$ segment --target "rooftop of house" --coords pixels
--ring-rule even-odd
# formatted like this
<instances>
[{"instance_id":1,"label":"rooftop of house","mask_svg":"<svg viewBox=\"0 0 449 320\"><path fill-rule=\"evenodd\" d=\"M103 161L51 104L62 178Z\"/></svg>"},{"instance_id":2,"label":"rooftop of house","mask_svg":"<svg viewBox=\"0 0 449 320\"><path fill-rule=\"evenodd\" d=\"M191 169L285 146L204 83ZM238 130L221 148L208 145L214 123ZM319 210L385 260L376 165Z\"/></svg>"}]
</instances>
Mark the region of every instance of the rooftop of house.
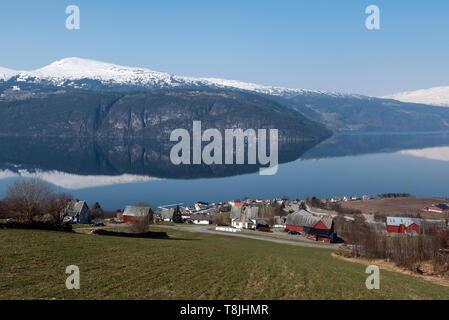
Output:
<instances>
[{"instance_id":1,"label":"rooftop of house","mask_svg":"<svg viewBox=\"0 0 449 320\"><path fill-rule=\"evenodd\" d=\"M88 206L84 200L70 200L68 204L68 214L69 216L73 216L81 213L83 209L84 205Z\"/></svg>"},{"instance_id":2,"label":"rooftop of house","mask_svg":"<svg viewBox=\"0 0 449 320\"><path fill-rule=\"evenodd\" d=\"M411 226L409 225L415 224L419 226L421 226L421 219L417 218L399 217L387 217L386 220L386 224L390 226L398 226L403 225L406 227Z\"/></svg>"},{"instance_id":3,"label":"rooftop of house","mask_svg":"<svg viewBox=\"0 0 449 320\"><path fill-rule=\"evenodd\" d=\"M145 216L149 214L150 208L151 207L139 206L126 206L123 215L128 216Z\"/></svg>"},{"instance_id":4,"label":"rooftop of house","mask_svg":"<svg viewBox=\"0 0 449 320\"><path fill-rule=\"evenodd\" d=\"M441 204L436 204L432 205L432 207L436 207L441 209L444 210L449 210L449 206L448 205L444 203L439 203Z\"/></svg>"},{"instance_id":5,"label":"rooftop of house","mask_svg":"<svg viewBox=\"0 0 449 320\"><path fill-rule=\"evenodd\" d=\"M211 219L212 218L208 215L204 214L192 214L190 217L191 220L205 220L210 221Z\"/></svg>"},{"instance_id":6,"label":"rooftop of house","mask_svg":"<svg viewBox=\"0 0 449 320\"><path fill-rule=\"evenodd\" d=\"M305 210L301 210L300 212L292 213L287 216L286 220L286 224L306 227L310 227L311 228L321 221L329 230L332 226L333 218L330 216L317 216Z\"/></svg>"}]
</instances>

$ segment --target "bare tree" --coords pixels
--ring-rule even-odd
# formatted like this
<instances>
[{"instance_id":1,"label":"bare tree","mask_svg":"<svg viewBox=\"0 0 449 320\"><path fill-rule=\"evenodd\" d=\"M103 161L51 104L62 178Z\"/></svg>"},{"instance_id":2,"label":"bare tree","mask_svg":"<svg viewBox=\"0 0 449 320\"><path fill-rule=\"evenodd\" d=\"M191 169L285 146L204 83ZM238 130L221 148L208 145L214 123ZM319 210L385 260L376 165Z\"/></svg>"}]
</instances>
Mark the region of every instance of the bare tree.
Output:
<instances>
[{"instance_id":1,"label":"bare tree","mask_svg":"<svg viewBox=\"0 0 449 320\"><path fill-rule=\"evenodd\" d=\"M231 218L230 217L230 212L226 212L224 213L219 211L212 213L212 223L219 226L228 226L230 223Z\"/></svg>"},{"instance_id":2,"label":"bare tree","mask_svg":"<svg viewBox=\"0 0 449 320\"><path fill-rule=\"evenodd\" d=\"M44 216L54 196L51 186L47 183L37 178L32 178L27 180L21 179L15 181L12 185L7 188L5 201L8 211L15 217L26 222L32 222Z\"/></svg>"},{"instance_id":3,"label":"bare tree","mask_svg":"<svg viewBox=\"0 0 449 320\"><path fill-rule=\"evenodd\" d=\"M138 202L133 206L140 207L148 207L149 211L147 215L145 216L140 217L136 217L136 219L130 222L129 228L128 228L130 232L135 233L143 233L148 231L149 230L149 226L153 221L153 214L152 205L148 203L144 202Z\"/></svg>"},{"instance_id":4,"label":"bare tree","mask_svg":"<svg viewBox=\"0 0 449 320\"><path fill-rule=\"evenodd\" d=\"M148 215L143 217L138 217L138 219L132 220L129 225L129 228L128 228L131 233L144 233L149 231L149 217Z\"/></svg>"},{"instance_id":5,"label":"bare tree","mask_svg":"<svg viewBox=\"0 0 449 320\"><path fill-rule=\"evenodd\" d=\"M152 224L154 220L154 213L152 207L153 209L153 205L149 203L145 202L138 202L133 206L142 207L149 207L148 220L148 224Z\"/></svg>"},{"instance_id":6,"label":"bare tree","mask_svg":"<svg viewBox=\"0 0 449 320\"><path fill-rule=\"evenodd\" d=\"M6 203L5 201L0 201L0 219L10 218L10 216L8 216L8 212L7 208Z\"/></svg>"},{"instance_id":7,"label":"bare tree","mask_svg":"<svg viewBox=\"0 0 449 320\"><path fill-rule=\"evenodd\" d=\"M100 219L104 217L104 212L99 203L97 202L95 202L89 209L88 214L88 218L89 222L91 222L96 219Z\"/></svg>"},{"instance_id":8,"label":"bare tree","mask_svg":"<svg viewBox=\"0 0 449 320\"><path fill-rule=\"evenodd\" d=\"M71 194L62 193L57 195L53 195L48 208L46 209L48 215L52 218L52 222L57 225L61 225L64 224L64 220L71 212L70 202L74 199Z\"/></svg>"}]
</instances>

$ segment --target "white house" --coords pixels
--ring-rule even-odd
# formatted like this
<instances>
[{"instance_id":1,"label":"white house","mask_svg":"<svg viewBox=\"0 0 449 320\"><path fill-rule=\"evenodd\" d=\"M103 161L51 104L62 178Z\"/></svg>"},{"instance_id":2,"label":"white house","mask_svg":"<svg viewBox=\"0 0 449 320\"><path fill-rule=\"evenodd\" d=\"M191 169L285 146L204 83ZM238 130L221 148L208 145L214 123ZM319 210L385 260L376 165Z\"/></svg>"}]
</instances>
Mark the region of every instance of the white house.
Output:
<instances>
[{"instance_id":1,"label":"white house","mask_svg":"<svg viewBox=\"0 0 449 320\"><path fill-rule=\"evenodd\" d=\"M330 199L330 202L334 203L339 202L342 200L338 197L334 197Z\"/></svg>"},{"instance_id":2,"label":"white house","mask_svg":"<svg viewBox=\"0 0 449 320\"><path fill-rule=\"evenodd\" d=\"M66 215L63 220L66 222L74 223L87 224L88 222L88 213L89 209L87 205L86 201L76 200L72 200L68 203Z\"/></svg>"},{"instance_id":3,"label":"white house","mask_svg":"<svg viewBox=\"0 0 449 320\"><path fill-rule=\"evenodd\" d=\"M242 220L239 218L235 218L237 219L232 219L231 224L233 227L241 229L243 228L248 229L255 229L256 227L256 220L254 219L246 219Z\"/></svg>"},{"instance_id":4,"label":"white house","mask_svg":"<svg viewBox=\"0 0 449 320\"><path fill-rule=\"evenodd\" d=\"M246 206L239 208L237 206L235 210L231 210L231 225L236 228L255 229L257 225L258 213L259 208L255 206L255 207Z\"/></svg>"},{"instance_id":5,"label":"white house","mask_svg":"<svg viewBox=\"0 0 449 320\"><path fill-rule=\"evenodd\" d=\"M206 215L197 214L195 215L191 215L190 220L195 224L207 225L212 223L212 220L210 216Z\"/></svg>"}]
</instances>

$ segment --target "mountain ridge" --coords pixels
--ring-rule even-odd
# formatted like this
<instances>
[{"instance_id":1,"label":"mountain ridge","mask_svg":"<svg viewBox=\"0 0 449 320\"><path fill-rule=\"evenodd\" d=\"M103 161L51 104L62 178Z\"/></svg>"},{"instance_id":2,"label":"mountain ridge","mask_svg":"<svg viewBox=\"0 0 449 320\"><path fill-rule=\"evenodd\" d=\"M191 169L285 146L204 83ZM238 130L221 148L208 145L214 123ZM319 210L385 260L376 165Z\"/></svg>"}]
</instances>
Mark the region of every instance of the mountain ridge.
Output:
<instances>
[{"instance_id":1,"label":"mountain ridge","mask_svg":"<svg viewBox=\"0 0 449 320\"><path fill-rule=\"evenodd\" d=\"M197 77L190 77L174 75L145 68L123 66L115 64L88 59L84 59L75 57L71 57L58 60L48 65L41 68L29 71L17 71L10 69L0 68L0 80L10 81L12 80L17 83L46 83L61 87L66 86L76 88L89 88L89 84L82 81L87 79L98 81L102 84L108 86L120 86L161 89L172 88L200 88L223 89L235 89L276 96L284 96L288 97L300 94L315 94L320 95L364 97L361 95L321 91L317 90L299 89L263 85L235 80L230 80L217 78ZM1 69L5 70L4 75Z\"/></svg>"},{"instance_id":2,"label":"mountain ridge","mask_svg":"<svg viewBox=\"0 0 449 320\"><path fill-rule=\"evenodd\" d=\"M346 131L376 132L381 131L449 131L449 108L425 104L401 102L388 97L378 98L355 94L338 93L260 85L253 83L215 78L198 78L178 76L143 68L127 67L93 60L77 58L64 58L39 69L31 71L16 71L9 69L0 69L0 101L26 100L32 98L44 98L54 94L63 95L73 91L125 93L148 92L155 92L159 90L221 90L225 92L242 92L258 95L274 101L300 113L310 120L320 123L335 132Z\"/></svg>"}]
</instances>

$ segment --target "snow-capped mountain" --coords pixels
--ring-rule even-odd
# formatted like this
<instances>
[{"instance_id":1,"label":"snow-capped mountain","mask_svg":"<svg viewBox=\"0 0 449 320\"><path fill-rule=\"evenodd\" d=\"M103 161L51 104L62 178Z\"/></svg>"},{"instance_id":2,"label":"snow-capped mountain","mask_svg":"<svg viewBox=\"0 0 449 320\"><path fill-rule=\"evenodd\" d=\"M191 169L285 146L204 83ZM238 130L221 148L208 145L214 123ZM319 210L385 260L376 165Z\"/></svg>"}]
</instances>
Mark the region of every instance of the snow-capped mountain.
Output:
<instances>
[{"instance_id":1,"label":"snow-capped mountain","mask_svg":"<svg viewBox=\"0 0 449 320\"><path fill-rule=\"evenodd\" d=\"M17 81L22 82L34 81L35 82L43 81L50 82L57 86L70 85L70 81L77 81L87 79L99 81L104 84L109 85L113 84L118 85L151 87L155 86L162 87L166 86L173 87L188 83L195 83L186 78L181 78L164 73L158 72L143 68L126 67L92 60L77 58L66 58L52 63L42 68L31 71L19 72Z\"/></svg>"},{"instance_id":2,"label":"snow-capped mountain","mask_svg":"<svg viewBox=\"0 0 449 320\"><path fill-rule=\"evenodd\" d=\"M331 93L301 89L293 89L271 86L267 86L233 80L229 80L214 78L198 78L178 76L143 68L129 67L86 59L76 58L66 58L52 63L42 68L30 71L16 71L8 69L0 69L0 80L7 80L16 77L14 81L18 83L42 83L62 87L64 86L76 88L89 88L92 84L87 80L97 82L104 86L111 87L121 86L125 87L150 88L148 89L185 87L190 88L221 88L236 89L255 92L263 94L282 96L292 96L302 94L323 94L335 96L346 96L345 94Z\"/></svg>"},{"instance_id":3,"label":"snow-capped mountain","mask_svg":"<svg viewBox=\"0 0 449 320\"><path fill-rule=\"evenodd\" d=\"M444 87L436 87L425 89L415 91L403 92L382 97L383 98L392 99L397 100L403 102L416 103L432 105L436 106L440 106L449 107L449 86Z\"/></svg>"},{"instance_id":4,"label":"snow-capped mountain","mask_svg":"<svg viewBox=\"0 0 449 320\"><path fill-rule=\"evenodd\" d=\"M82 103L94 102L96 94L112 94L127 96L126 108L140 103L134 95L137 92L148 91L144 94L151 95L158 89L173 89L178 88L187 89L186 97L191 106L204 102L202 89L225 89L228 99L235 93L226 91L239 91L241 103L249 108L249 98L244 96L248 93L258 93L265 96L259 97L267 100L261 101L260 105L275 103L281 107L296 110L308 119L319 123L334 131L416 131L449 130L449 109L432 106L427 104L449 105L449 101L446 88L435 88L424 94L420 92L414 96L410 93L386 97L403 101L422 102L422 106L410 105L409 103L359 95L336 93L261 85L239 81L214 78L198 78L173 75L144 68L129 67L80 58L66 58L52 63L42 68L30 71L15 71L7 69L0 69L0 102L8 103L18 101L31 105L40 102L30 98L49 98L54 105L75 106L70 98L82 94L91 97ZM19 124L15 121L7 133L15 132ZM58 103L50 99L51 94L57 95ZM179 111L174 104L170 110L174 114ZM95 130L90 126L88 135L92 135ZM171 94L183 94L175 89ZM24 129L30 126L26 123L22 123ZM86 89L82 92L70 88ZM57 128L63 128L62 121ZM56 134L61 134L62 130L58 129ZM1 116L5 118L11 114L5 114ZM20 119L19 114L13 119ZM36 108L29 108L30 112Z\"/></svg>"},{"instance_id":5,"label":"snow-capped mountain","mask_svg":"<svg viewBox=\"0 0 449 320\"><path fill-rule=\"evenodd\" d=\"M19 72L14 70L1 67L0 68L0 81L4 81L8 80L13 77L20 73Z\"/></svg>"}]
</instances>

